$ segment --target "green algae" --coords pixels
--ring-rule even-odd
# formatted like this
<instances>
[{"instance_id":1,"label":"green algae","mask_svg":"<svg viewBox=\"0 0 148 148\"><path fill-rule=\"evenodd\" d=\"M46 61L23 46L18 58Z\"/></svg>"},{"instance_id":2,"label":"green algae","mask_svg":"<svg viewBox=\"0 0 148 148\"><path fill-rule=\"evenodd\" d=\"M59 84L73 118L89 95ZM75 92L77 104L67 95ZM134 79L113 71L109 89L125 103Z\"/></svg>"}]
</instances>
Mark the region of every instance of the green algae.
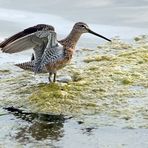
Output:
<instances>
[{"instance_id":1,"label":"green algae","mask_svg":"<svg viewBox=\"0 0 148 148\"><path fill-rule=\"evenodd\" d=\"M94 55L84 58L84 62L88 64L87 65L80 74L79 70L71 68L70 70L73 75L73 82L64 85L58 84L47 85L39 87L38 91L33 94L30 98L30 102L38 102L41 110L47 111L58 112L68 114L79 114L77 115L86 114L95 114L99 113L104 112L109 115L114 117L116 116L126 120L131 119L133 116L134 112L132 112L132 109L127 109L125 107L123 111L123 106L129 106L128 105L128 98L135 97L140 97L146 94L146 90L138 90L130 89L130 87L137 87L135 86L147 87L146 85L148 81L148 76L147 78L148 73L146 68L148 63L147 64L147 59L148 53L147 49L139 48L130 48L131 46L126 44L125 47L122 42L123 51L119 48L120 52L116 55L104 55L100 56L98 55L94 56ZM118 48L119 45L114 47ZM129 48L128 52L126 47ZM113 47L110 43L111 48ZM137 62L142 61L144 62Z\"/></svg>"},{"instance_id":2,"label":"green algae","mask_svg":"<svg viewBox=\"0 0 148 148\"><path fill-rule=\"evenodd\" d=\"M0 73L10 73L10 70L6 69L2 69L4 70L0 70Z\"/></svg>"},{"instance_id":3,"label":"green algae","mask_svg":"<svg viewBox=\"0 0 148 148\"><path fill-rule=\"evenodd\" d=\"M113 59L113 57L109 56L104 56L106 55L102 56L97 55L97 56L86 57L84 60L84 62L88 63L96 61L105 61L103 60L108 61L109 61Z\"/></svg>"},{"instance_id":4,"label":"green algae","mask_svg":"<svg viewBox=\"0 0 148 148\"><path fill-rule=\"evenodd\" d=\"M91 114L95 113L105 112L110 115L115 116L124 116L121 118L126 120L133 114L124 110L121 113L122 105L128 105L128 97L139 97L146 92L142 90L130 90L130 87L141 86L145 87L145 83L148 82L147 73L147 69L142 68L147 66L146 59L148 52L145 51L147 49L133 48L128 51L121 51L118 55L114 56L109 55L109 56L104 55L102 56L91 56L87 59L85 56L84 62L88 63L81 73L75 69L71 68L71 72L73 72L73 82L66 84L63 86L59 86L60 84L45 85L44 87L39 87L38 91L29 97L31 101L41 102L43 108L39 108L45 110L49 110L53 112L56 111L70 114L74 113L79 114ZM139 60L145 62L138 64ZM122 69L122 67L127 67L127 69ZM117 112L113 111L116 110Z\"/></svg>"},{"instance_id":5,"label":"green algae","mask_svg":"<svg viewBox=\"0 0 148 148\"><path fill-rule=\"evenodd\" d=\"M143 42L143 37L139 37L139 39L135 39L137 43L125 43L118 39L114 39L112 43L107 43L100 45L98 51L90 49L88 55L88 50L82 50L87 53L85 55L83 58L82 67L72 66L76 64L75 63L64 68L61 72L62 72L71 76L72 80L67 83L62 83L58 82L53 84L40 83L36 85L32 84L32 73L26 74L26 73L16 77L3 80L1 83L11 84L13 88L13 93L18 95L19 101L18 105L25 107L34 111L41 112L52 112L54 113L78 116L89 115L99 115L104 114L110 117L119 119L130 123L130 121L135 119L141 121L140 123L135 121L140 126L144 126L147 120L147 115L146 104L148 104L148 99L142 107L139 107L139 105L135 105L129 103L130 98L134 98L135 101L143 99L142 98L148 95L148 90L148 49L145 41L147 41L145 37ZM20 100L25 97L24 101L21 101ZM100 54L100 50L102 50L102 54ZM47 75L40 75L45 77ZM19 83L19 85L15 85Z\"/></svg>"},{"instance_id":6,"label":"green algae","mask_svg":"<svg viewBox=\"0 0 148 148\"><path fill-rule=\"evenodd\" d=\"M39 110L43 111L47 111L47 107L51 112L62 113L64 112L67 113L71 110L73 110L73 107L76 106L78 107L79 106L79 102L76 97L79 95L82 90L82 87L79 85L76 86L74 83L72 88L71 85L67 85L51 84L47 84L49 85L42 84L44 85L39 85L37 90L34 92L30 98L30 101L35 103L36 101L38 106L39 104Z\"/></svg>"},{"instance_id":7,"label":"green algae","mask_svg":"<svg viewBox=\"0 0 148 148\"><path fill-rule=\"evenodd\" d=\"M113 50L114 49L121 50L126 49L124 50L133 48L133 45L128 43L126 43L122 41L118 38L114 38L113 37L112 42L108 42L102 45L97 46L97 48L101 49L105 50L103 49L108 50Z\"/></svg>"},{"instance_id":8,"label":"green algae","mask_svg":"<svg viewBox=\"0 0 148 148\"><path fill-rule=\"evenodd\" d=\"M133 39L137 42L144 42L144 44L146 40L147 41L148 40L148 36L146 35L140 35L142 36L138 36Z\"/></svg>"}]
</instances>

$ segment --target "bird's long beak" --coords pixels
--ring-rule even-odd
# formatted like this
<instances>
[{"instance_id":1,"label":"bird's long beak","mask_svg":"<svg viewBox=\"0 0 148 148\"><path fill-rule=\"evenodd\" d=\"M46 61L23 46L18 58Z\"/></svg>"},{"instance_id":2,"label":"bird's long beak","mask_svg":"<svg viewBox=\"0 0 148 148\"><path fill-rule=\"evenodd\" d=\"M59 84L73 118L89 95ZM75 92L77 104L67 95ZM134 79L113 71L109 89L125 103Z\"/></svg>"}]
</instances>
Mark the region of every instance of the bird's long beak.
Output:
<instances>
[{"instance_id":1,"label":"bird's long beak","mask_svg":"<svg viewBox=\"0 0 148 148\"><path fill-rule=\"evenodd\" d=\"M89 33L90 33L97 36L102 38L106 40L111 42L111 40L99 34L98 34L95 32L89 29L87 29Z\"/></svg>"}]
</instances>

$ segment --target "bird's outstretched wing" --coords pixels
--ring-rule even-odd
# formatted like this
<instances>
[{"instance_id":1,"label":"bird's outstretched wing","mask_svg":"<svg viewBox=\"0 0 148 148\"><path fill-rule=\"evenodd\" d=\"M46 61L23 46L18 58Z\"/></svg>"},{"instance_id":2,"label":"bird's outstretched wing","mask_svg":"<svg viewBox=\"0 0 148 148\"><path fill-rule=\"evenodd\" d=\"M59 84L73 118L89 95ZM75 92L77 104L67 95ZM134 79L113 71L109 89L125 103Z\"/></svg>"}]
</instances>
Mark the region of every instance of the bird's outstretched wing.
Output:
<instances>
[{"instance_id":1,"label":"bird's outstretched wing","mask_svg":"<svg viewBox=\"0 0 148 148\"><path fill-rule=\"evenodd\" d=\"M19 39L23 38L30 35L31 34L32 34L39 31L45 31L49 30L54 31L54 27L49 25L43 24L38 24L38 25L30 27L12 36L0 43L0 48L2 48L2 52L3 51L5 52L6 47L9 47L9 44L14 43L16 42L14 41L19 41ZM9 52L11 53L10 50ZM17 53L17 50L16 51Z\"/></svg>"},{"instance_id":2,"label":"bird's outstretched wing","mask_svg":"<svg viewBox=\"0 0 148 148\"><path fill-rule=\"evenodd\" d=\"M47 39L46 39L48 35L49 30L50 31L54 31L54 28L52 26L43 24L39 24L39 25L34 26L26 29L21 32L18 33L12 36L1 43L0 42L0 47L3 52L9 53L13 53L18 52L31 48L38 46L43 46L43 44L47 44Z\"/></svg>"}]
</instances>

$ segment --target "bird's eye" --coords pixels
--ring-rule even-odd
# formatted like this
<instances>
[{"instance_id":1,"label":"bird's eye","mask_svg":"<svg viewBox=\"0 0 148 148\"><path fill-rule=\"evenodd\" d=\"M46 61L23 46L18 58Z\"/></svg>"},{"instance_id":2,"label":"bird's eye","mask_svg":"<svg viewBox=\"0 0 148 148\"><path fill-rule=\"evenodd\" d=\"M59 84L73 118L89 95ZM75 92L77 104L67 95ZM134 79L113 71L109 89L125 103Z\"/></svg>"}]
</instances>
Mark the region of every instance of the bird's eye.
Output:
<instances>
[{"instance_id":1,"label":"bird's eye","mask_svg":"<svg viewBox=\"0 0 148 148\"><path fill-rule=\"evenodd\" d=\"M86 28L85 25L81 25L82 28Z\"/></svg>"}]
</instances>

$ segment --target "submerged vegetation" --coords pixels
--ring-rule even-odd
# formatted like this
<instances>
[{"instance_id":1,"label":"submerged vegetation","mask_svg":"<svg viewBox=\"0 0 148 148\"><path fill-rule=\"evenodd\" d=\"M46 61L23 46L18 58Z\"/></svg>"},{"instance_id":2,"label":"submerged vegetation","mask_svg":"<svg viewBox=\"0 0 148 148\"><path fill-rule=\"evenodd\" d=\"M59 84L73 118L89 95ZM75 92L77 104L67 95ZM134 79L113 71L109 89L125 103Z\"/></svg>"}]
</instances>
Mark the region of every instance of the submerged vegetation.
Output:
<instances>
[{"instance_id":1,"label":"submerged vegetation","mask_svg":"<svg viewBox=\"0 0 148 148\"><path fill-rule=\"evenodd\" d=\"M115 117L119 120L124 120L125 122L132 121L134 125L128 125L132 127L136 126L140 126L148 128L146 123L148 119L148 107L147 109L148 101L147 97L148 93L148 46L147 42L148 38L145 36L141 36L135 38L132 44L122 42L118 39L113 39L113 43L106 43L99 46L98 45L98 49L92 50L80 50L79 53L81 56L81 52L85 52L81 59L81 64L75 66L75 63L72 64L64 68L59 76L64 75L70 75L72 80L67 83L58 82L54 84L49 84L43 83L33 84L35 80L31 73L23 72L18 76L1 79L0 80L1 85L6 85L2 88L9 89L9 95L5 95L9 98L10 94L13 94L13 97L16 96L17 100L10 100L19 106L35 111L44 112L51 112L60 114L71 115L78 117L79 116L88 115L86 116L93 115L108 116L108 121L112 120L113 122ZM0 74L5 73L10 73L6 71L0 70ZM37 77L39 79L45 75L41 75ZM76 54L74 58L77 58ZM11 72L11 76L14 72ZM5 94L6 90L3 90Z\"/></svg>"}]
</instances>

